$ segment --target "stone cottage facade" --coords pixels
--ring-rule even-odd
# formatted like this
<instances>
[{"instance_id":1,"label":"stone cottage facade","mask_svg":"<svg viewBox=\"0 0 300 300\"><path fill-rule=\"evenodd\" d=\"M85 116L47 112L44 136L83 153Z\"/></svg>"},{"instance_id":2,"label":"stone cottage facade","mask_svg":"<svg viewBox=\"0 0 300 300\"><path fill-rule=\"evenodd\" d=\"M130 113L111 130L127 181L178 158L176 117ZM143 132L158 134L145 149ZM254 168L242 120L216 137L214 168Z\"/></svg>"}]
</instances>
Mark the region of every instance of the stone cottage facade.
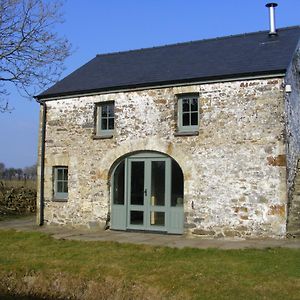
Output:
<instances>
[{"instance_id":1,"label":"stone cottage facade","mask_svg":"<svg viewBox=\"0 0 300 300\"><path fill-rule=\"evenodd\" d=\"M267 31L202 41L104 55L100 55L37 97L41 105L39 156L38 220L40 224L52 224L95 227L109 227L116 230L137 230L154 231L178 234L188 233L221 237L228 236L261 236L284 237L288 233L295 235L300 229L300 141L300 51L299 47L300 27L278 29L278 35L269 36Z\"/></svg>"}]
</instances>

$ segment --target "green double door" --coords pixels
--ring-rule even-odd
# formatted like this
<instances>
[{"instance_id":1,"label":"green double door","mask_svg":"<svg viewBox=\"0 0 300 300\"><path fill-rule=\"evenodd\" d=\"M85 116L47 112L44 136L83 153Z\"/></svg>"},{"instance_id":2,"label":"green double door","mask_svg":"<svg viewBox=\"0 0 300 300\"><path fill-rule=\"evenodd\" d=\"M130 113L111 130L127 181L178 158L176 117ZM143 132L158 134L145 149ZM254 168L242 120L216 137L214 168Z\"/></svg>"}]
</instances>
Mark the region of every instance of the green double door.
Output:
<instances>
[{"instance_id":1,"label":"green double door","mask_svg":"<svg viewBox=\"0 0 300 300\"><path fill-rule=\"evenodd\" d=\"M128 161L128 200L127 219L128 221L127 228L132 229L153 230L166 231L166 227L168 223L168 208L170 205L170 175L170 160L167 158L150 158L144 159L140 158L130 158Z\"/></svg>"},{"instance_id":2,"label":"green double door","mask_svg":"<svg viewBox=\"0 0 300 300\"><path fill-rule=\"evenodd\" d=\"M124 191L122 188L122 178L114 181L113 193L117 193L119 198L124 197L124 201L114 201L116 197L113 197L111 220L111 228L124 230L128 229L133 230L158 231L172 233L183 233L183 205L172 206L171 200L172 168L171 158L167 157L141 157L138 155L124 159L124 170ZM120 189L123 192L120 194Z\"/></svg>"}]
</instances>

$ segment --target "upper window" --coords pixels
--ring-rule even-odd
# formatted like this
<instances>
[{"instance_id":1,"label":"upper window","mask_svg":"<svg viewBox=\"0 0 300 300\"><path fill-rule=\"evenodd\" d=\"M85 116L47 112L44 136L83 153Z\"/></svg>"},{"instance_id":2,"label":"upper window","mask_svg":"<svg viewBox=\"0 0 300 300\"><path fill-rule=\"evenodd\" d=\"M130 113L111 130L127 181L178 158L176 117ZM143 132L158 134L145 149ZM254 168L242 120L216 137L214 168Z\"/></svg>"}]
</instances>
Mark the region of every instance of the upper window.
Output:
<instances>
[{"instance_id":1,"label":"upper window","mask_svg":"<svg viewBox=\"0 0 300 300\"><path fill-rule=\"evenodd\" d=\"M114 129L114 102L106 102L104 103L98 103L96 106L96 135L101 136L109 136L113 135Z\"/></svg>"},{"instance_id":2,"label":"upper window","mask_svg":"<svg viewBox=\"0 0 300 300\"><path fill-rule=\"evenodd\" d=\"M64 200L68 198L68 167L54 167L54 198L60 200L58 199Z\"/></svg>"},{"instance_id":3,"label":"upper window","mask_svg":"<svg viewBox=\"0 0 300 300\"><path fill-rule=\"evenodd\" d=\"M198 95L189 95L187 96L181 96L178 101L178 127L179 131L186 132L196 131L198 130L199 122L199 106Z\"/></svg>"}]
</instances>

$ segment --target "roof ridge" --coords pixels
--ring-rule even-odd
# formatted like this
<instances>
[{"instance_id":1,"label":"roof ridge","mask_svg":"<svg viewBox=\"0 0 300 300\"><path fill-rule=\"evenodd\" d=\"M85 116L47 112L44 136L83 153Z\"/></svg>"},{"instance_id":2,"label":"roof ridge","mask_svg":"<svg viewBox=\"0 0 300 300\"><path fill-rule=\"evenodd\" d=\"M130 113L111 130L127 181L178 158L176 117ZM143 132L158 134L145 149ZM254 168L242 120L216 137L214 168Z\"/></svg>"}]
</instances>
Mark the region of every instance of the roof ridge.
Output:
<instances>
[{"instance_id":1,"label":"roof ridge","mask_svg":"<svg viewBox=\"0 0 300 300\"><path fill-rule=\"evenodd\" d=\"M270 30L261 30L259 31L242 33L230 35L216 37L212 38L208 38L199 40L195 40L184 42L180 42L172 44L168 44L150 47L134 49L128 50L111 52L109 53L97 54L96 57L100 57L120 54L134 52L139 52L146 51L154 49L164 48L178 46L190 44L202 42L206 42L215 40L226 39L236 37L247 36L265 32L267 33ZM300 30L300 25L295 25L293 26L284 27L280 28L277 28L277 31L287 30L299 28Z\"/></svg>"}]
</instances>

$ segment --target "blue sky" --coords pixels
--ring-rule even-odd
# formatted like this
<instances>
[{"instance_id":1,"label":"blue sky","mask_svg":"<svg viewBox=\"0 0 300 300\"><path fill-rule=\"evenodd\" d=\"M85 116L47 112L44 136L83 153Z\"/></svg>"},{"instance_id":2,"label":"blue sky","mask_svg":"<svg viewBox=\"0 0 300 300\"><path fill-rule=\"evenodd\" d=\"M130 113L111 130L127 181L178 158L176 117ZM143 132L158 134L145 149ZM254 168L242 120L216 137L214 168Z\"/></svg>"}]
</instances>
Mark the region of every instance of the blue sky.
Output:
<instances>
[{"instance_id":1,"label":"blue sky","mask_svg":"<svg viewBox=\"0 0 300 300\"><path fill-rule=\"evenodd\" d=\"M65 62L66 69L62 76L63 77L70 73L94 57L96 54L142 48L201 39L268 29L268 11L264 6L269 1L259 0L238 1L234 0L217 0L211 1L201 0L67 0L63 8L65 22L56 27L58 32L69 39L73 46L75 52ZM15 108L12 113L0 114L0 162L4 162L7 167L24 167L34 164L37 160L38 129L39 117L39 105L34 101L29 101L23 98L11 89L10 104ZM278 28L287 26L300 25L300 0L277 0L279 5L276 9L276 23Z\"/></svg>"}]
</instances>

